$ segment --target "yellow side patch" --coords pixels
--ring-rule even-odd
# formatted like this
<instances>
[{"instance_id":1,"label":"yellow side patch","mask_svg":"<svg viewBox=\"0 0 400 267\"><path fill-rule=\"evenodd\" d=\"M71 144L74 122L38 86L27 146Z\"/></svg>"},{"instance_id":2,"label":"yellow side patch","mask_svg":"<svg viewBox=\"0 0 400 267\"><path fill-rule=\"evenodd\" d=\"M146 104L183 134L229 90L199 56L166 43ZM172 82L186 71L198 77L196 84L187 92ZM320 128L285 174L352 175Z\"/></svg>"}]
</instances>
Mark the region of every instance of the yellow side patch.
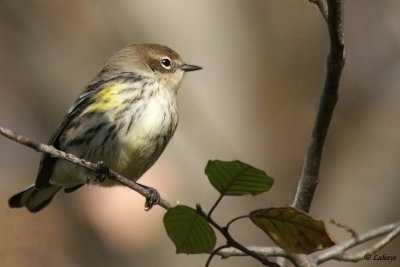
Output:
<instances>
[{"instance_id":1,"label":"yellow side patch","mask_svg":"<svg viewBox=\"0 0 400 267\"><path fill-rule=\"evenodd\" d=\"M94 103L93 103L87 107L85 111L82 113L97 112L102 112L107 111L120 104L120 102L118 96L118 84L114 83L110 83L112 84L106 84L102 89L98 91L94 97L95 99Z\"/></svg>"}]
</instances>

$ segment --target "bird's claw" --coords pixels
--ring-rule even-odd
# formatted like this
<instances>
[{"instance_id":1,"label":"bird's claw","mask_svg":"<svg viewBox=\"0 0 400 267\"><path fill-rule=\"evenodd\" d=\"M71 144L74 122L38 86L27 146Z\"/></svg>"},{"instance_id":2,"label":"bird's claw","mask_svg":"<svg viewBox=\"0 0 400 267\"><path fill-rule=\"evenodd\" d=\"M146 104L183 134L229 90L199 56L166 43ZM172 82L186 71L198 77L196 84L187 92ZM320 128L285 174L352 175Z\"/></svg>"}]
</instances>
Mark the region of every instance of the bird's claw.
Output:
<instances>
[{"instance_id":1,"label":"bird's claw","mask_svg":"<svg viewBox=\"0 0 400 267\"><path fill-rule=\"evenodd\" d=\"M110 176L110 170L108 166L105 162L101 161L100 160L97 164L97 168L96 170L97 174L96 181L99 181L100 183L104 182L106 178Z\"/></svg>"},{"instance_id":2,"label":"bird's claw","mask_svg":"<svg viewBox=\"0 0 400 267\"><path fill-rule=\"evenodd\" d=\"M147 197L146 198L145 206L145 210L148 211L155 205L156 205L160 203L160 195L157 190L151 187L146 187L149 192L149 196Z\"/></svg>"}]
</instances>

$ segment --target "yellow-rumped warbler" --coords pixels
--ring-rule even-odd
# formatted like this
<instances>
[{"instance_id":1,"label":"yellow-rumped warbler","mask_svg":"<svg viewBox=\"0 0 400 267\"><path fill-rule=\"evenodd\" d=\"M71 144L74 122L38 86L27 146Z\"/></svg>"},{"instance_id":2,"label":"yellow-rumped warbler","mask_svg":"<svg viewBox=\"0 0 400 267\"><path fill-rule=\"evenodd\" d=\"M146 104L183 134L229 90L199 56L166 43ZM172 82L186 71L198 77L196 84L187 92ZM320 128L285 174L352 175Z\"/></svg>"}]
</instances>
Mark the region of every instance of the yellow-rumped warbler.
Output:
<instances>
[{"instance_id":1,"label":"yellow-rumped warbler","mask_svg":"<svg viewBox=\"0 0 400 267\"><path fill-rule=\"evenodd\" d=\"M185 72L202 69L201 67L185 64L177 53L165 46L156 44L133 44L123 49L110 58L104 67L83 92L72 107L51 139L50 144L61 150L93 162L102 161L109 167L130 179L136 181L153 165L163 151L175 131L178 121L178 111L176 97L179 86ZM26 206L29 211L36 212L47 206L58 191L63 188L66 193L72 192L87 183L99 183L95 172L73 164L67 161L45 154L41 161L36 181L34 185L10 198L9 205L14 208ZM115 185L114 181L107 179L100 184L106 186Z\"/></svg>"}]
</instances>

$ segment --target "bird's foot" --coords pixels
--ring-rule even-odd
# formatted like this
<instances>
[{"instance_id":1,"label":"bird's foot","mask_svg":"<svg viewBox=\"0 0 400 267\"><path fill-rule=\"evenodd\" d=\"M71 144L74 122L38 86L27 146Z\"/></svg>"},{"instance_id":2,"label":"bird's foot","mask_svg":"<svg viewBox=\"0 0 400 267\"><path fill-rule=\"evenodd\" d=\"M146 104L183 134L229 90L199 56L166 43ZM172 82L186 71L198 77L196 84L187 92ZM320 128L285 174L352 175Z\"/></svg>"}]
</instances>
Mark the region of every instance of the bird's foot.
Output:
<instances>
[{"instance_id":1,"label":"bird's foot","mask_svg":"<svg viewBox=\"0 0 400 267\"><path fill-rule=\"evenodd\" d=\"M99 181L101 183L105 181L105 179L109 177L110 175L110 170L108 166L105 162L101 161L97 162L97 168L96 170L97 174L96 181Z\"/></svg>"},{"instance_id":2,"label":"bird's foot","mask_svg":"<svg viewBox=\"0 0 400 267\"><path fill-rule=\"evenodd\" d=\"M149 211L154 205L158 205L160 202L160 195L157 190L151 187L140 184L138 185L145 187L149 192L149 196L146 197L145 208L146 211Z\"/></svg>"}]
</instances>

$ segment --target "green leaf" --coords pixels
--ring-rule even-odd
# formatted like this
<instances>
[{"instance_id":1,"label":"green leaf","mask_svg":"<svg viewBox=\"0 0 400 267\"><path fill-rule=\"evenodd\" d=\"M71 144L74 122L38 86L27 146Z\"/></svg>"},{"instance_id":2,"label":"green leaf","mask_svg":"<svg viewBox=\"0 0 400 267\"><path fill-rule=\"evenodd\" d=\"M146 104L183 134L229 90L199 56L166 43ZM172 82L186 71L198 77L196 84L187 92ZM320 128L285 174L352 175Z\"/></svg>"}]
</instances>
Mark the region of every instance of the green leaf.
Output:
<instances>
[{"instance_id":1,"label":"green leaf","mask_svg":"<svg viewBox=\"0 0 400 267\"><path fill-rule=\"evenodd\" d=\"M250 213L250 218L254 224L264 231L278 246L290 252L295 253L307 254L333 246L335 242L329 235L326 230L323 221L315 219L310 216L291 207L286 207L284 208L273 208L257 210Z\"/></svg>"},{"instance_id":2,"label":"green leaf","mask_svg":"<svg viewBox=\"0 0 400 267\"><path fill-rule=\"evenodd\" d=\"M216 242L216 238L214 230L208 223L205 218L200 215L195 209L182 205L180 205L168 210L164 216L164 226L169 237L174 243L176 247L177 253L195 254L200 253L209 253L215 246Z\"/></svg>"},{"instance_id":3,"label":"green leaf","mask_svg":"<svg viewBox=\"0 0 400 267\"><path fill-rule=\"evenodd\" d=\"M223 195L237 196L249 194L256 195L267 191L273 186L273 178L269 177L265 172L249 165L238 160L229 162L217 160L210 160L205 168L205 172L208 177L211 184Z\"/></svg>"}]
</instances>

